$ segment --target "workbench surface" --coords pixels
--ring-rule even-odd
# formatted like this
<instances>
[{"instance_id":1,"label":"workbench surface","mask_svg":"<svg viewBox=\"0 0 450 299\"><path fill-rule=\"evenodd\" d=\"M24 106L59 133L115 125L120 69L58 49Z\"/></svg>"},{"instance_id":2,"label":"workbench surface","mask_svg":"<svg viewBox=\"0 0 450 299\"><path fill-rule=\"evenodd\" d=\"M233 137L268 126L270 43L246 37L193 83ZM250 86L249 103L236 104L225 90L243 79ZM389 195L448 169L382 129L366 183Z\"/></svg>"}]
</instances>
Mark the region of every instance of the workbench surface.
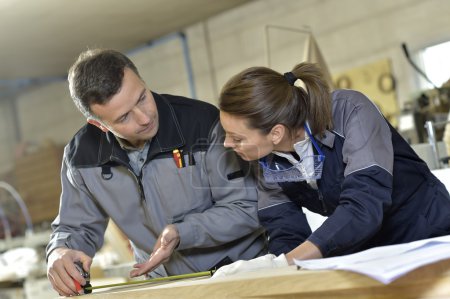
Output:
<instances>
[{"instance_id":1,"label":"workbench surface","mask_svg":"<svg viewBox=\"0 0 450 299\"><path fill-rule=\"evenodd\" d=\"M387 285L360 274L337 270L299 270L294 266L255 272L241 273L228 277L212 279L205 278L135 286L119 287L94 291L93 294L82 296L86 299L124 299L131 298L135 299L148 298L265 298L341 298L363 299L370 298L382 299L421 298L450 298L450 260L445 260L438 263L428 265L411 272Z\"/></svg>"}]
</instances>

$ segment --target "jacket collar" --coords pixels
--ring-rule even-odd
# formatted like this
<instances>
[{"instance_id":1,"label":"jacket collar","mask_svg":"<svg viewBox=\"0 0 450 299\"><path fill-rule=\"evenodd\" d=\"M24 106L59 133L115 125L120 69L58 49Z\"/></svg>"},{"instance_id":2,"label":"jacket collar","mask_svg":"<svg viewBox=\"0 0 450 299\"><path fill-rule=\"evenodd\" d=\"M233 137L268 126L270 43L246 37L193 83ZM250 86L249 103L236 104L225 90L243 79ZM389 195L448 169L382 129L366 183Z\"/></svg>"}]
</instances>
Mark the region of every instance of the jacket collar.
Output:
<instances>
[{"instance_id":1,"label":"jacket collar","mask_svg":"<svg viewBox=\"0 0 450 299\"><path fill-rule=\"evenodd\" d=\"M159 126L157 133L152 140L150 147L149 153L158 153L163 152L170 151L174 149L179 148L185 145L185 140L180 125L173 107L164 97L156 93L152 92L157 108L158 112Z\"/></svg>"},{"instance_id":2,"label":"jacket collar","mask_svg":"<svg viewBox=\"0 0 450 299\"><path fill-rule=\"evenodd\" d=\"M151 158L160 153L170 151L174 149L182 147L185 143L181 128L172 105L162 96L156 93L152 92L153 97L155 101L158 113L158 117L159 125L157 133L152 139L148 153L148 158ZM103 135L100 141L99 155L100 159L100 164L104 164L110 161L118 159L124 162L128 163L129 159L126 151L122 149L119 143L115 137L110 131L106 134L101 134Z\"/></svg>"},{"instance_id":3,"label":"jacket collar","mask_svg":"<svg viewBox=\"0 0 450 299\"><path fill-rule=\"evenodd\" d=\"M332 148L334 147L335 133L327 130L321 135L317 135L315 136L316 140L318 140L324 145L330 148Z\"/></svg>"}]
</instances>

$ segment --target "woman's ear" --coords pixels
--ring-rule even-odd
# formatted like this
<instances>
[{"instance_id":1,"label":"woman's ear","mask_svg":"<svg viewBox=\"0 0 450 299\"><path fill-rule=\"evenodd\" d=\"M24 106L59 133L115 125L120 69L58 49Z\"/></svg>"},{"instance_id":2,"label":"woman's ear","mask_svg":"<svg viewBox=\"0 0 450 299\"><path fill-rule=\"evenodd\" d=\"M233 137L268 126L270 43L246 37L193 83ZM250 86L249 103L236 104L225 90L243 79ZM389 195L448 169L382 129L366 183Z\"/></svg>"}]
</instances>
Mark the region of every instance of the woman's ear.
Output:
<instances>
[{"instance_id":1,"label":"woman's ear","mask_svg":"<svg viewBox=\"0 0 450 299\"><path fill-rule=\"evenodd\" d=\"M88 118L87 121L88 123L93 125L97 127L101 130L106 133L110 130L106 127L100 122L94 119L90 118Z\"/></svg>"},{"instance_id":2,"label":"woman's ear","mask_svg":"<svg viewBox=\"0 0 450 299\"><path fill-rule=\"evenodd\" d=\"M283 138L286 132L286 128L284 125L280 124L276 124L271 130L270 132L272 143L275 145L279 144Z\"/></svg>"}]
</instances>

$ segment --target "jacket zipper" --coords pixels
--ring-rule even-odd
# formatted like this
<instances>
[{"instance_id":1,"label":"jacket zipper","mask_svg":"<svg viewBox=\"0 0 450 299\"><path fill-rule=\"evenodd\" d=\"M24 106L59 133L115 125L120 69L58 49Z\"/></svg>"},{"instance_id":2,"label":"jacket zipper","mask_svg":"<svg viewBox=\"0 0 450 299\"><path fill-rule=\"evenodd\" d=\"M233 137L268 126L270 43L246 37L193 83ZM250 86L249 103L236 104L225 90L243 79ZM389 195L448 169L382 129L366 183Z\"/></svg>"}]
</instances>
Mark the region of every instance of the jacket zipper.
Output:
<instances>
[{"instance_id":1,"label":"jacket zipper","mask_svg":"<svg viewBox=\"0 0 450 299\"><path fill-rule=\"evenodd\" d=\"M135 180L138 185L140 200L141 208L143 209L144 215L146 222L142 224L151 232L154 232L153 228L150 225L151 221L150 220L150 216L148 212L147 207L146 200L141 178L142 178L142 174L138 177L134 172L129 166L128 164L117 158L111 156L110 160L113 161L117 162L122 165L125 166Z\"/></svg>"},{"instance_id":2,"label":"jacket zipper","mask_svg":"<svg viewBox=\"0 0 450 299\"><path fill-rule=\"evenodd\" d=\"M324 213L327 214L328 211L324 201L323 198L323 196L320 190L318 190L318 194L319 200L320 202Z\"/></svg>"},{"instance_id":3,"label":"jacket zipper","mask_svg":"<svg viewBox=\"0 0 450 299\"><path fill-rule=\"evenodd\" d=\"M132 169L130 169L129 165L123 161L114 157L111 157L110 160L113 161L117 162L126 167L127 169L136 181L136 184L137 182L139 188L139 192L140 198L142 202L145 202L146 200L143 187L141 180L141 175L139 176L136 175Z\"/></svg>"},{"instance_id":4,"label":"jacket zipper","mask_svg":"<svg viewBox=\"0 0 450 299\"><path fill-rule=\"evenodd\" d=\"M114 161L119 163L127 168L127 169L135 180L138 185L140 200L142 209L143 209L145 217L147 222L150 223L150 217L147 210L146 200L142 183L141 176L137 176L129 166L129 165L121 160L114 157L111 157L110 161Z\"/></svg>"},{"instance_id":5,"label":"jacket zipper","mask_svg":"<svg viewBox=\"0 0 450 299\"><path fill-rule=\"evenodd\" d=\"M142 183L142 173L138 176L129 168L127 167L128 170L132 175L135 179L138 185L139 189L140 200L141 206L143 210L145 219L147 223L144 223L144 227L145 225L150 231L154 231L153 230L150 226L146 225L151 223L150 218L150 216L148 212L144 190Z\"/></svg>"}]
</instances>

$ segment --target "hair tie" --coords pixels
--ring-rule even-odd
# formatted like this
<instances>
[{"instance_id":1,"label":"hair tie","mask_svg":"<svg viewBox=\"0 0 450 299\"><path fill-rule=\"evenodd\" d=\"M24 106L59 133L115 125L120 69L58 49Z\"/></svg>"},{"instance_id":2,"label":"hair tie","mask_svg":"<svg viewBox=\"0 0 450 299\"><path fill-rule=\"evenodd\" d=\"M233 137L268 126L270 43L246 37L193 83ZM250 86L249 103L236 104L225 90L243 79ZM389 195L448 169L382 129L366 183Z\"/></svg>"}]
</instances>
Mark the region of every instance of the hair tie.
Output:
<instances>
[{"instance_id":1,"label":"hair tie","mask_svg":"<svg viewBox=\"0 0 450 299\"><path fill-rule=\"evenodd\" d=\"M290 84L288 85L294 86L294 84L297 80L298 78L291 72L286 72L285 74L284 72L284 77L287 81Z\"/></svg>"}]
</instances>

